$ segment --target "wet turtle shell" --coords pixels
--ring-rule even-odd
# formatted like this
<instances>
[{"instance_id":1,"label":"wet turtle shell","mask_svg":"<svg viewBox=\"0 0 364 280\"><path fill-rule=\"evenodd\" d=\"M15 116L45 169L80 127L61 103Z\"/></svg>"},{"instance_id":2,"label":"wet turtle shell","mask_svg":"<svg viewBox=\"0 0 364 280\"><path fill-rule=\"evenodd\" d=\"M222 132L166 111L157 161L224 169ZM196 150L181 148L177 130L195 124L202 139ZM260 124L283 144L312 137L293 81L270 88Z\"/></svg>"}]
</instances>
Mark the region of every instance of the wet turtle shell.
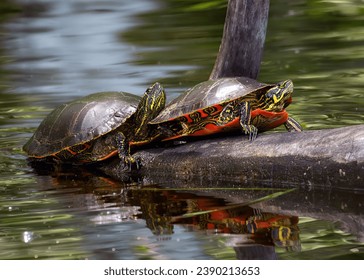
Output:
<instances>
[{"instance_id":1,"label":"wet turtle shell","mask_svg":"<svg viewBox=\"0 0 364 280\"><path fill-rule=\"evenodd\" d=\"M215 111L211 113L217 113L218 110L214 110L213 106L218 105L224 105L234 100L250 94L250 99L255 99L274 85L265 84L249 78L243 77L235 77L233 78L223 78L215 80L209 80L198 84L185 92L169 103L155 119L151 121L151 124L155 124L174 120L182 116L188 116L195 112L207 110L209 115L210 114L209 110Z\"/></svg>"},{"instance_id":2,"label":"wet turtle shell","mask_svg":"<svg viewBox=\"0 0 364 280\"><path fill-rule=\"evenodd\" d=\"M72 154L76 154L81 152L85 149L82 145L98 138L116 129L125 122L135 113L141 98L135 95L124 92L102 92L89 95L58 107L45 118L29 141L24 145L23 149L30 157L39 158L44 158L50 156L54 156L64 158L60 153L67 150Z\"/></svg>"},{"instance_id":3,"label":"wet turtle shell","mask_svg":"<svg viewBox=\"0 0 364 280\"><path fill-rule=\"evenodd\" d=\"M249 78L243 77L233 77L231 78L222 78L215 80L209 80L201 83L188 90L175 99L170 102L155 119L149 123L153 125L159 125L162 135L163 141L170 140L186 136L201 136L240 129L249 135L250 140L255 140L258 130L263 131L285 124L289 131L298 130L302 130L298 123L289 117L285 109L291 102L291 95L293 91L293 83L289 80L276 84L265 84Z\"/></svg>"}]
</instances>

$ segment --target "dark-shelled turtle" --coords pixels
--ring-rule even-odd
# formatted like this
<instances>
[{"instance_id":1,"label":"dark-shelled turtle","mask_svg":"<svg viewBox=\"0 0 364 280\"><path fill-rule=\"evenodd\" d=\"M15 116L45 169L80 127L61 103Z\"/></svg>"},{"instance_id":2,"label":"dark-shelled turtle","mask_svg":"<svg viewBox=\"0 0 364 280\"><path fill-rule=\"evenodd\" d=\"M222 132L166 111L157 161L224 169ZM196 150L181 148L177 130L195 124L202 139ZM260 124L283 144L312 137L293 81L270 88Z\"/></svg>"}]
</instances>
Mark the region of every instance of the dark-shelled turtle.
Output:
<instances>
[{"instance_id":1,"label":"dark-shelled turtle","mask_svg":"<svg viewBox=\"0 0 364 280\"><path fill-rule=\"evenodd\" d=\"M51 158L66 162L87 163L101 161L117 154L127 164L138 164L130 154L130 144L147 143L152 132L147 123L157 116L165 106L165 93L163 88L158 82L147 89L142 98L126 92L102 92L89 95L58 107L44 119L28 142L24 145L23 149L30 158L37 159Z\"/></svg>"}]
</instances>

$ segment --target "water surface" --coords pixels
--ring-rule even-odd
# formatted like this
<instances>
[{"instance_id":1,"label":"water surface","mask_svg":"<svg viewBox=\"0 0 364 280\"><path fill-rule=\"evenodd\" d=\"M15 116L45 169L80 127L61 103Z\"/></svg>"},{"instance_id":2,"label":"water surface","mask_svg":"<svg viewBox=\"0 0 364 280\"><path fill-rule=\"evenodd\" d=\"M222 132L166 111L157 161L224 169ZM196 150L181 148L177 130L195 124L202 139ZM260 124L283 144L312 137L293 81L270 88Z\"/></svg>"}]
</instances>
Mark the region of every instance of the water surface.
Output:
<instances>
[{"instance_id":1,"label":"water surface","mask_svg":"<svg viewBox=\"0 0 364 280\"><path fill-rule=\"evenodd\" d=\"M201 2L164 0L160 1L59 1L44 0L36 2L18 1L18 5L12 2L1 10L0 65L0 259L289 259L364 259L363 233L363 193L339 190L299 189L262 203L250 203L259 199L297 186L273 186L269 182L250 184L227 182L212 185L202 182L166 182L156 185L139 178L125 182L119 182L87 170L43 171L37 174L28 164L21 148L45 116L57 105L94 92L109 90L122 90L141 95L153 81L161 81L166 88L169 100L190 86L207 79L214 63L222 32L226 1ZM280 1L272 1L265 51L259 79L266 82L275 82L289 78L295 82L294 102L289 108L290 113L303 124L305 129L320 129L364 123L364 104L362 93L364 86L364 38L362 1Z\"/></svg>"}]
</instances>

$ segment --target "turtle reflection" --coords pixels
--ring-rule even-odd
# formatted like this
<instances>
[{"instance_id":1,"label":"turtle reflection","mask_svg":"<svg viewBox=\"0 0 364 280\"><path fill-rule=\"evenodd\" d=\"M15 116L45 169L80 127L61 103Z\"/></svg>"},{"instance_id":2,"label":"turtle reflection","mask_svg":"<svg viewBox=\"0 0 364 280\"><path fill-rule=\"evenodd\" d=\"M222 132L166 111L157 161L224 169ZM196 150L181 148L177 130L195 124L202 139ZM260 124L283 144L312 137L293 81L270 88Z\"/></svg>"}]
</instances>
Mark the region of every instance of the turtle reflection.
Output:
<instances>
[{"instance_id":1,"label":"turtle reflection","mask_svg":"<svg viewBox=\"0 0 364 280\"><path fill-rule=\"evenodd\" d=\"M290 251L300 251L301 247L299 236L298 217L294 216L270 212L247 206L232 205L226 200L201 191L189 190L172 190L156 185L148 185L140 178L126 182L115 181L110 178L92 175L89 170L80 169L75 174L71 171L76 167L72 166L72 170L63 170L61 174L53 171L52 175L53 185L58 185L64 190L64 186L72 186L72 189L78 189L71 198L74 204L71 208L87 210L94 214L88 217L89 221L97 225L123 226L128 227L128 223L137 223L144 220L146 226L158 240L158 242L174 242L173 235L178 225L188 232L196 232L217 237L223 237L225 246L233 248L238 259L277 259L276 249L280 248Z\"/></svg>"},{"instance_id":2,"label":"turtle reflection","mask_svg":"<svg viewBox=\"0 0 364 280\"><path fill-rule=\"evenodd\" d=\"M128 193L128 200L134 205L140 205L141 209L141 213L138 217L146 220L147 226L154 234L158 235L173 234L173 226L177 224L185 226L191 230L217 234L241 235L245 238L235 240L233 246L241 246L254 243L260 245L281 247L291 251L300 251L300 246L298 222L298 216L293 216L264 212L258 209L247 206L239 206L229 209L218 210L228 205L224 199L209 196L197 195L192 193L180 192L162 189L158 189L148 191L143 188L138 190L130 190ZM184 217L189 213L198 213L190 217Z\"/></svg>"}]
</instances>

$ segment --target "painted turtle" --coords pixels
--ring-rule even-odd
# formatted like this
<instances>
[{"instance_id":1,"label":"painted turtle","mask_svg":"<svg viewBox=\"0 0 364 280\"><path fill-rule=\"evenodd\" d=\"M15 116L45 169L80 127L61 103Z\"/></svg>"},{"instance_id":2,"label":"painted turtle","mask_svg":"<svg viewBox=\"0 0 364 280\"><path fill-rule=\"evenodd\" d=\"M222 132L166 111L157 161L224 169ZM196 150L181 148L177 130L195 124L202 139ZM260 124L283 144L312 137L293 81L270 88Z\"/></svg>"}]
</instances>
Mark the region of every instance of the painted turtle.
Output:
<instances>
[{"instance_id":1,"label":"painted turtle","mask_svg":"<svg viewBox=\"0 0 364 280\"><path fill-rule=\"evenodd\" d=\"M53 158L62 161L81 162L86 163L104 160L118 154L125 163L130 165L136 163L139 169L138 163L130 154L130 142L136 145L140 142L144 144L149 141L152 132L147 123L158 115L165 106L165 93L163 88L158 82L147 89L142 98L125 92L104 92L92 94L58 107L45 118L33 135L23 148L30 158L37 159Z\"/></svg>"},{"instance_id":2,"label":"painted turtle","mask_svg":"<svg viewBox=\"0 0 364 280\"><path fill-rule=\"evenodd\" d=\"M282 124L284 124L288 131L301 131L302 129L299 123L289 116L285 109L292 102L293 85L292 81L288 80L275 84L265 84L246 77L236 77L232 78L222 78L203 82L190 89L169 103L156 118L151 121L149 124L158 125L162 135L163 141L175 139L186 136L203 136L227 131L242 130L249 135L249 139L253 140L256 138L258 131L263 131L274 128Z\"/></svg>"}]
</instances>

